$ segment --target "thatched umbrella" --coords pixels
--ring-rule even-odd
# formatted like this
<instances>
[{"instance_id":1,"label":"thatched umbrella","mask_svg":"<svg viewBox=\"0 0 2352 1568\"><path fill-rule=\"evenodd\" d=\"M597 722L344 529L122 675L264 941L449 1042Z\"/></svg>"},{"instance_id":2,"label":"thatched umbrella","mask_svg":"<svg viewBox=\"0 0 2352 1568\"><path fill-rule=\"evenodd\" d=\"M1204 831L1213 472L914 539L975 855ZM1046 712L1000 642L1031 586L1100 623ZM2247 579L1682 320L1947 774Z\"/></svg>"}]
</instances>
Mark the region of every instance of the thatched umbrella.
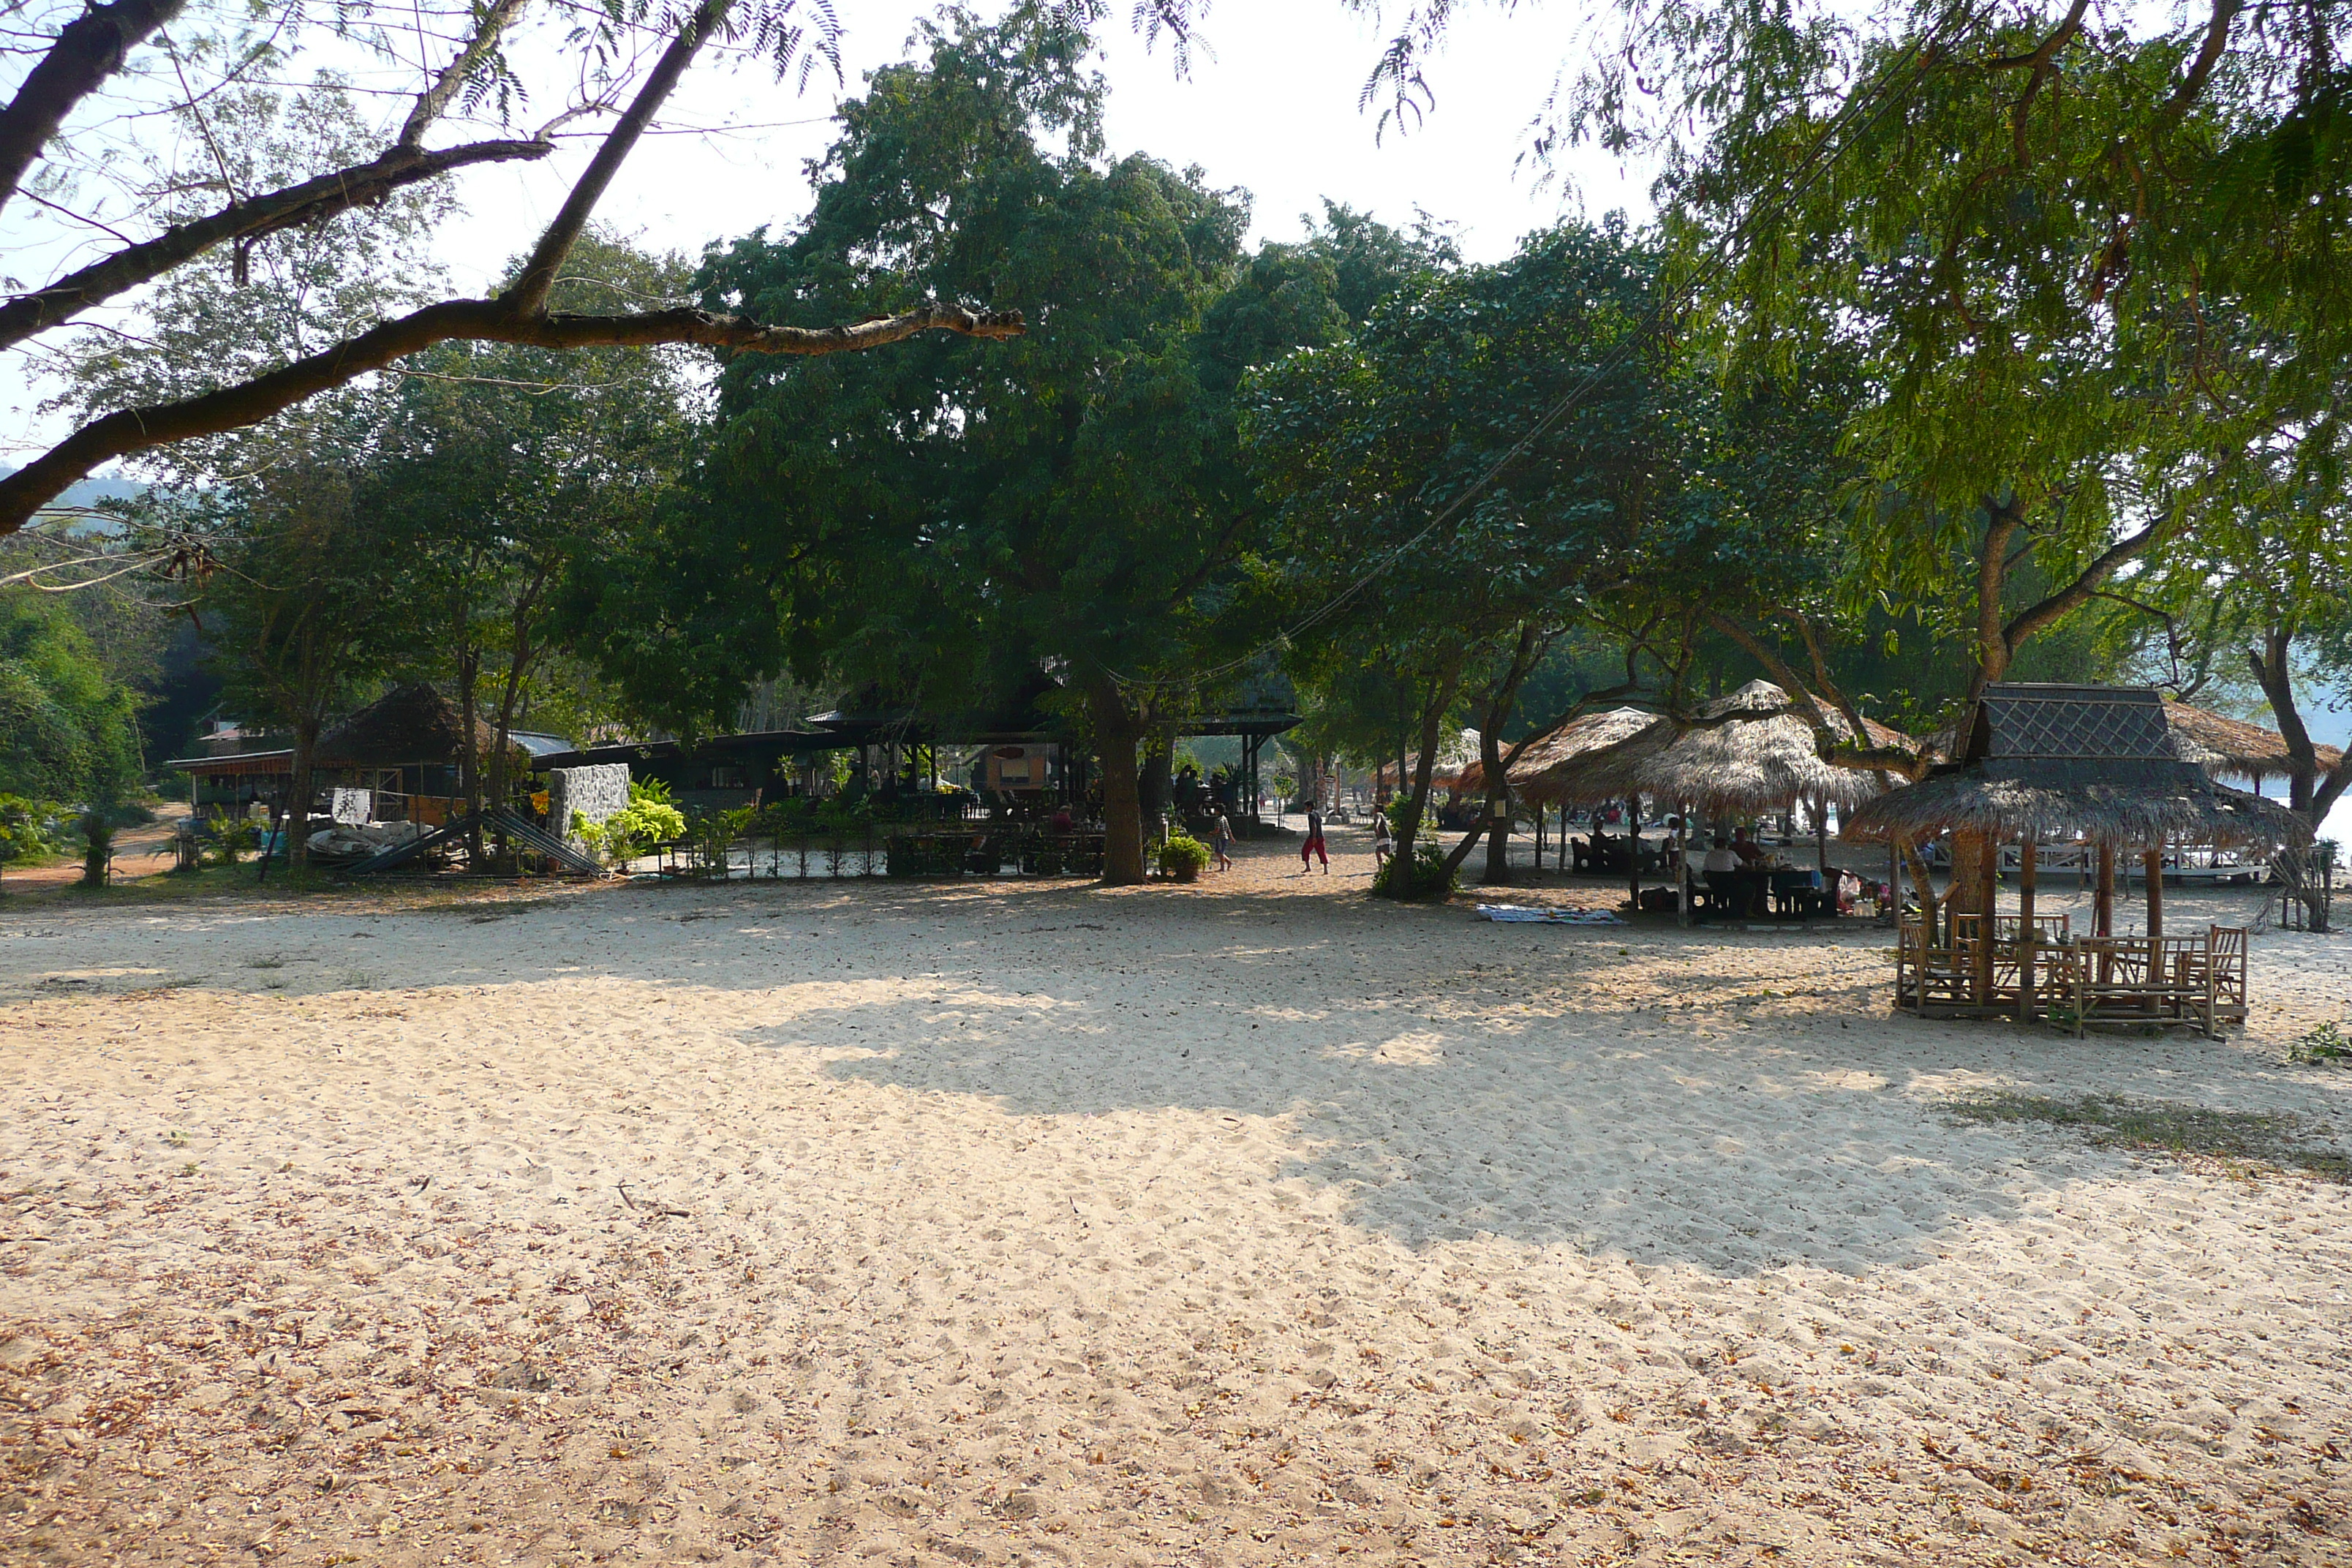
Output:
<instances>
[{"instance_id":1,"label":"thatched umbrella","mask_svg":"<svg viewBox=\"0 0 2352 1568\"><path fill-rule=\"evenodd\" d=\"M1589 755L1580 772L1580 786L1612 797L1635 790L1676 801L1711 816L1751 816L1787 808L1801 801L1853 807L1880 792L1874 773L1829 763L1821 758L1811 726L1779 686L1759 679L1706 705L1687 724L1662 718L1622 743ZM1865 721L1868 744L1908 746L1906 736ZM1823 713L1840 741L1853 741L1852 726L1822 704Z\"/></svg>"},{"instance_id":2,"label":"thatched umbrella","mask_svg":"<svg viewBox=\"0 0 2352 1568\"><path fill-rule=\"evenodd\" d=\"M2165 704L2165 714L2179 755L2214 774L2246 777L2254 783L2257 794L2263 777L2292 777L2296 764L2282 734L2259 725L2174 700ZM2341 763L2343 752L2332 746L2315 746L2314 763L2321 773L2330 773Z\"/></svg>"},{"instance_id":3,"label":"thatched umbrella","mask_svg":"<svg viewBox=\"0 0 2352 1568\"><path fill-rule=\"evenodd\" d=\"M1553 770L1565 767L1575 759L1633 737L1654 721L1656 714L1627 706L1578 714L1528 742L1506 770L1514 795L1521 799L1547 804L1583 804L1552 790L1546 781ZM1463 768L1460 777L1464 790L1477 791L1486 787L1482 761L1473 760Z\"/></svg>"},{"instance_id":4,"label":"thatched umbrella","mask_svg":"<svg viewBox=\"0 0 2352 1568\"><path fill-rule=\"evenodd\" d=\"M1754 816L1811 802L1821 835L1820 858L1826 868L1826 805L1851 807L1878 793L1876 774L1831 764L1820 757L1813 730L1781 688L1759 679L1705 705L1687 722L1622 708L1563 725L1552 753L1517 788L1522 797L1538 804L1591 804L1647 796L1714 816ZM1914 743L1897 731L1864 721L1866 744L1910 750ZM1853 741L1853 727L1826 704L1815 700L1840 741Z\"/></svg>"}]
</instances>

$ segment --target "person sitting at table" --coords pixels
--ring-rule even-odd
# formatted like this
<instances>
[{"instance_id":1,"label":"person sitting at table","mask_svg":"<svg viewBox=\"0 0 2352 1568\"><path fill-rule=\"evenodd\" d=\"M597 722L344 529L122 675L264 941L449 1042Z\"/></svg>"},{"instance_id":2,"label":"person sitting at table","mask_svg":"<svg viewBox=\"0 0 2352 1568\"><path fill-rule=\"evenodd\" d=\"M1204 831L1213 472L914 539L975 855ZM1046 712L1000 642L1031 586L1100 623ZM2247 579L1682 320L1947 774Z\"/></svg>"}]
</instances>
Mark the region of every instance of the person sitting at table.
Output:
<instances>
[{"instance_id":1,"label":"person sitting at table","mask_svg":"<svg viewBox=\"0 0 2352 1568\"><path fill-rule=\"evenodd\" d=\"M1713 839L1711 847L1706 851L1703 864L1703 870L1709 875L1733 873L1741 868L1741 860L1729 841L1718 836Z\"/></svg>"},{"instance_id":2,"label":"person sitting at table","mask_svg":"<svg viewBox=\"0 0 2352 1568\"><path fill-rule=\"evenodd\" d=\"M1738 861L1740 868L1752 869L1764 868L1769 858L1769 852L1751 837L1748 828L1743 826L1736 828L1731 847Z\"/></svg>"},{"instance_id":3,"label":"person sitting at table","mask_svg":"<svg viewBox=\"0 0 2352 1568\"><path fill-rule=\"evenodd\" d=\"M1055 810L1049 822L1049 830L1055 834L1067 834L1074 830L1073 814L1067 805L1064 804Z\"/></svg>"}]
</instances>

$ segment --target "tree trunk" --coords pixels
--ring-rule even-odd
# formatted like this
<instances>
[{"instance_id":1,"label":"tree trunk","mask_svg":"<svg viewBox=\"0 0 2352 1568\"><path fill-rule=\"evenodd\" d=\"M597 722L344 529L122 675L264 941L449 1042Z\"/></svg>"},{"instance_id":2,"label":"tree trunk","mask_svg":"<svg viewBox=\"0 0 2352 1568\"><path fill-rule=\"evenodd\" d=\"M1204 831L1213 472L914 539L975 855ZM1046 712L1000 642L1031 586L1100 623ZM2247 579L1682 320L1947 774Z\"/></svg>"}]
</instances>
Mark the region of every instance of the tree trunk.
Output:
<instances>
[{"instance_id":1,"label":"tree trunk","mask_svg":"<svg viewBox=\"0 0 2352 1568\"><path fill-rule=\"evenodd\" d=\"M1482 763L1486 775L1486 866L1481 880L1487 885L1509 885L1513 879L1508 859L1512 801L1496 729L1491 727L1481 734Z\"/></svg>"},{"instance_id":2,"label":"tree trunk","mask_svg":"<svg viewBox=\"0 0 2352 1568\"><path fill-rule=\"evenodd\" d=\"M486 864L479 820L481 806L480 757L477 742L478 655L471 647L462 647L457 658L457 683L459 688L460 733L458 747L459 784L463 808L468 818L467 837L469 869L479 872Z\"/></svg>"},{"instance_id":3,"label":"tree trunk","mask_svg":"<svg viewBox=\"0 0 2352 1568\"><path fill-rule=\"evenodd\" d=\"M1173 740L1171 735L1154 734L1140 756L1139 778L1139 813L1144 837L1148 841L1153 827L1171 811Z\"/></svg>"},{"instance_id":4,"label":"tree trunk","mask_svg":"<svg viewBox=\"0 0 2352 1568\"><path fill-rule=\"evenodd\" d=\"M1088 683L1086 692L1101 773L1106 837L1103 882L1111 886L1137 885L1144 881L1137 728L1132 715L1116 687L1106 678Z\"/></svg>"},{"instance_id":5,"label":"tree trunk","mask_svg":"<svg viewBox=\"0 0 2352 1568\"><path fill-rule=\"evenodd\" d=\"M2323 774L2316 759L2316 752L2294 690L2290 660L2294 626L2276 624L2265 629L2260 649L2248 648L2247 661L2271 708L2289 754L2290 808L2316 828L2352 783L2352 752L2334 772Z\"/></svg>"},{"instance_id":6,"label":"tree trunk","mask_svg":"<svg viewBox=\"0 0 2352 1568\"><path fill-rule=\"evenodd\" d=\"M293 725L291 774L287 816L283 826L288 837L287 861L289 870L298 866L307 866L310 805L315 793L315 753L323 721L316 710L307 707Z\"/></svg>"},{"instance_id":7,"label":"tree trunk","mask_svg":"<svg viewBox=\"0 0 2352 1568\"><path fill-rule=\"evenodd\" d=\"M1436 752L1445 712L1452 703L1458 677L1458 665L1446 669L1434 678L1429 700L1421 715L1420 753L1414 763L1409 795L1396 827L1388 895L1400 900L1414 897L1419 890L1414 885L1413 858L1415 844L1426 808ZM1407 787L1400 773L1400 791Z\"/></svg>"}]
</instances>

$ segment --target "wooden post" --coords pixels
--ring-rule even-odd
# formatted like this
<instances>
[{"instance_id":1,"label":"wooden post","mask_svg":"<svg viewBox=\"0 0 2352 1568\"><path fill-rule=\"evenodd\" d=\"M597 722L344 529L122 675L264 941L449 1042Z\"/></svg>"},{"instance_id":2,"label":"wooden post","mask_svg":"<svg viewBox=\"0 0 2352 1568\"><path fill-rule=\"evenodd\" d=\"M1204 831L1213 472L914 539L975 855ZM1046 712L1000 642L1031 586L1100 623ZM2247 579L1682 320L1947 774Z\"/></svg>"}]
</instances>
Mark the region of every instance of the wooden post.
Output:
<instances>
[{"instance_id":1,"label":"wooden post","mask_svg":"<svg viewBox=\"0 0 2352 1568\"><path fill-rule=\"evenodd\" d=\"M2035 910L2037 839L2030 836L2021 839L2021 911L2019 1022L2031 1022L2034 1012L2035 954L2036 941Z\"/></svg>"},{"instance_id":2,"label":"wooden post","mask_svg":"<svg viewBox=\"0 0 2352 1568\"><path fill-rule=\"evenodd\" d=\"M2166 981L2160 942L2163 932L2162 890L2162 849L2160 839L2157 846L2143 852L2143 865L2147 881L2147 935L2150 942L2147 978L2151 986L2159 986Z\"/></svg>"},{"instance_id":3,"label":"wooden post","mask_svg":"<svg viewBox=\"0 0 2352 1568\"><path fill-rule=\"evenodd\" d=\"M2096 884L2095 893L2094 925L2095 934L2101 937L2112 937L2116 877L2116 847L2112 842L2101 841L2096 847Z\"/></svg>"},{"instance_id":4,"label":"wooden post","mask_svg":"<svg viewBox=\"0 0 2352 1568\"><path fill-rule=\"evenodd\" d=\"M1675 823L1670 843L1670 864L1671 880L1676 895L1677 925L1686 927L1691 923L1688 907L1690 893L1686 854L1688 805L1678 803L1675 815Z\"/></svg>"},{"instance_id":5,"label":"wooden post","mask_svg":"<svg viewBox=\"0 0 2352 1568\"><path fill-rule=\"evenodd\" d=\"M1640 795L1636 794L1628 797L1629 822L1628 850L1629 899L1633 912L1639 913L1638 898L1641 881L1639 865L1641 847L1642 805Z\"/></svg>"},{"instance_id":6,"label":"wooden post","mask_svg":"<svg viewBox=\"0 0 2352 1568\"><path fill-rule=\"evenodd\" d=\"M1989 833L1980 838L1978 858L1978 909L1979 941L1975 962L1974 999L1979 1008L1989 1007L1992 1000L1993 980L1994 916L1997 900L1999 845Z\"/></svg>"},{"instance_id":7,"label":"wooden post","mask_svg":"<svg viewBox=\"0 0 2352 1568\"><path fill-rule=\"evenodd\" d=\"M1815 815L1818 867L1826 886L1829 868L1827 858L1827 804L1825 796L1820 796L1812 803Z\"/></svg>"}]
</instances>

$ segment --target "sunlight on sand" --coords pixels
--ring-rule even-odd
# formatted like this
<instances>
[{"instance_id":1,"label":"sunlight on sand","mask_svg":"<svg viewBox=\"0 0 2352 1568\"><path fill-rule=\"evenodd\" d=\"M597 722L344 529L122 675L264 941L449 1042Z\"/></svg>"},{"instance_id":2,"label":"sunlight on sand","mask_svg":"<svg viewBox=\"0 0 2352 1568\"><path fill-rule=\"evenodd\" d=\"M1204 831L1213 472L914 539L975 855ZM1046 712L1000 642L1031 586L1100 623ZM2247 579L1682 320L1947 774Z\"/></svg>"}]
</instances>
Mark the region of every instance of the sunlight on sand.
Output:
<instances>
[{"instance_id":1,"label":"sunlight on sand","mask_svg":"<svg viewBox=\"0 0 2352 1568\"><path fill-rule=\"evenodd\" d=\"M632 888L468 910L0 908L0 1533L25 1560L798 1563L2344 1562L2352 1541L2345 1459L2352 1207L2342 1186L2213 1159L2130 1154L2043 1125L1967 1123L1948 1108L1983 1094L2123 1095L2265 1113L2340 1153L2351 1074L2285 1065L2285 1042L2347 1005L2339 939L2268 934L2255 943L2256 1017L2242 1037L2071 1037L1887 1016L1881 931L1776 936L1480 924L1462 910L1369 908L1348 846L1330 880L1285 879L1274 851L1200 889Z\"/></svg>"}]
</instances>

